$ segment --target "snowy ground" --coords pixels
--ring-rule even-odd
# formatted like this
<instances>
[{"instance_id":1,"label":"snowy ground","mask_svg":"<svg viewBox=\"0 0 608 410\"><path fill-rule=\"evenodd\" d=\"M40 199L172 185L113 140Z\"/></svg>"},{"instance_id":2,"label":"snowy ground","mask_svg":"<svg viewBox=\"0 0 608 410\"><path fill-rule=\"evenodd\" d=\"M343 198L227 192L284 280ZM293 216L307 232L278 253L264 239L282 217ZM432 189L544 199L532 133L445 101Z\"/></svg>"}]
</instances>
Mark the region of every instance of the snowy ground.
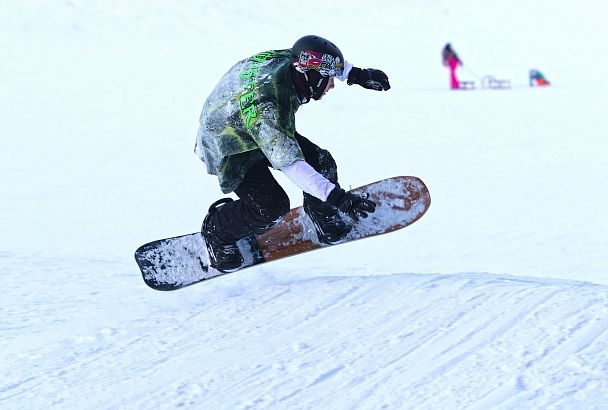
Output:
<instances>
[{"instance_id":1,"label":"snowy ground","mask_svg":"<svg viewBox=\"0 0 608 410\"><path fill-rule=\"evenodd\" d=\"M350 7L325 5L320 14L309 4L268 1L253 9L247 1L31 1L6 3L0 10L0 273L4 281L0 296L0 409L200 408L301 409L463 409L608 409L608 170L606 166L608 86L602 82L608 56L604 3L460 0L350 2ZM208 205L221 194L192 151L199 112L204 99L226 69L237 60L264 49L289 47L297 37L311 32L332 38L354 64L385 69L394 88L383 94L339 84L322 102L303 107L297 117L299 131L333 152L339 164L342 185L356 186L392 175L415 175L427 182L434 202L421 221L397 233L279 261L170 294L145 288L131 254L141 243L197 230ZM478 81L486 73L513 81L509 91L449 92L447 71L439 63L439 51L450 40L465 63L461 78ZM540 68L554 85L546 89L529 89L526 76L529 68ZM283 179L295 206L301 195Z\"/></svg>"}]
</instances>

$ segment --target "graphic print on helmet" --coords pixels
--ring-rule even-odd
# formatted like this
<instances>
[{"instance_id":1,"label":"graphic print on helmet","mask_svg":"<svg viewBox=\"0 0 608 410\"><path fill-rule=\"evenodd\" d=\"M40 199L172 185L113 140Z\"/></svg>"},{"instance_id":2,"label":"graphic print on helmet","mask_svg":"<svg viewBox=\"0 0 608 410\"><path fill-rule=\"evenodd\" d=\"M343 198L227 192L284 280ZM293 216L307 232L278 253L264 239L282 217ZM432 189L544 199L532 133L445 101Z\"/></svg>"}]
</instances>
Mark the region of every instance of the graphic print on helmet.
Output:
<instances>
[{"instance_id":1,"label":"graphic print on helmet","mask_svg":"<svg viewBox=\"0 0 608 410\"><path fill-rule=\"evenodd\" d=\"M316 70L324 77L341 75L343 71L344 65L339 56L334 56L330 54L323 53L310 50L305 50L300 53L298 59L295 64L296 69L300 72L305 72L311 70Z\"/></svg>"}]
</instances>

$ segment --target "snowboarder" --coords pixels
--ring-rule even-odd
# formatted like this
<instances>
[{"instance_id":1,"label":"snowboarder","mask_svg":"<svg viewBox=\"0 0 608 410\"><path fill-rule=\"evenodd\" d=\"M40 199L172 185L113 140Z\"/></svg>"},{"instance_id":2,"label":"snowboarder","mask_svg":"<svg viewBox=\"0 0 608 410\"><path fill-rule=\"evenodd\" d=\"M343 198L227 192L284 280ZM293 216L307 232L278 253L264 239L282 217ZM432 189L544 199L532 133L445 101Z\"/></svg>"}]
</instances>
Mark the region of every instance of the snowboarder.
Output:
<instances>
[{"instance_id":1,"label":"snowboarder","mask_svg":"<svg viewBox=\"0 0 608 410\"><path fill-rule=\"evenodd\" d=\"M442 51L442 62L444 66L449 67L450 71L450 85L451 89L460 89L460 84L456 75L456 70L459 65L462 65L462 61L460 60L458 56L452 48L451 44L447 43Z\"/></svg>"},{"instance_id":2,"label":"snowboarder","mask_svg":"<svg viewBox=\"0 0 608 410\"><path fill-rule=\"evenodd\" d=\"M345 61L339 48L331 42L319 36L309 35L298 39L291 49L264 51L237 63L226 73L207 99L202 110L195 148L195 152L205 164L208 174L217 175L222 193L234 192L239 199L224 198L213 203L204 219L201 231L209 252L211 266L223 272L236 271L244 261L236 243L239 239L261 234L276 224L290 209L289 197L270 172L269 167L281 171L304 192L304 210L314 223L319 241L326 243L339 243L351 229L349 221L342 219L339 211L346 213L355 221L375 211L375 203L363 196L347 193L338 183L337 166L331 154L298 133L295 128L295 113L300 106L314 100L319 100L334 87L334 79L347 80L348 85L357 84L367 89L381 91L390 89L388 77L382 70L357 68Z\"/></svg>"}]
</instances>

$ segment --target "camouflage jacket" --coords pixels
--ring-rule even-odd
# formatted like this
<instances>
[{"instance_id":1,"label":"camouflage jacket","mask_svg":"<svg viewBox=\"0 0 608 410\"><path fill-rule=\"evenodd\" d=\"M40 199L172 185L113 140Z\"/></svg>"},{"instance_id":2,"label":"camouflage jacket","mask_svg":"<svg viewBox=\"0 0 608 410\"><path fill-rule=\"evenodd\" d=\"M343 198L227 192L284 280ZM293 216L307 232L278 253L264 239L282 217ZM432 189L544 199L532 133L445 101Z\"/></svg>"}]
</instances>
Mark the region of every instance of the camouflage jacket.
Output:
<instances>
[{"instance_id":1,"label":"camouflage jacket","mask_svg":"<svg viewBox=\"0 0 608 410\"><path fill-rule=\"evenodd\" d=\"M273 50L259 53L234 65L222 78L205 102L199 121L200 125L194 151L205 164L209 174L217 175L223 192L228 193L237 188L246 173L255 163L266 158L274 169L280 169L305 158L295 138L295 113L301 104L297 96L289 68L291 60L291 50Z\"/></svg>"}]
</instances>

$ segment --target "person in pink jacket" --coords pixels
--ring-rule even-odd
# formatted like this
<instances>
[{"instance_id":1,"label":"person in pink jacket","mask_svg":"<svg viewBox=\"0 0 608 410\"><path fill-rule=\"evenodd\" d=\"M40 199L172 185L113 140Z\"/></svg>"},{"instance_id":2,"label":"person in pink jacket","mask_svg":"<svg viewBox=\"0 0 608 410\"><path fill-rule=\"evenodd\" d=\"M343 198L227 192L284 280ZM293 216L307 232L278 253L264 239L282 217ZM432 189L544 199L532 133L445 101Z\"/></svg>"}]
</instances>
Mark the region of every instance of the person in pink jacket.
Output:
<instances>
[{"instance_id":1,"label":"person in pink jacket","mask_svg":"<svg viewBox=\"0 0 608 410\"><path fill-rule=\"evenodd\" d=\"M451 89L460 89L460 84L456 75L456 70L459 65L462 65L462 62L452 48L450 43L447 43L442 51L442 61L444 66L449 67L450 71L450 85Z\"/></svg>"}]
</instances>

